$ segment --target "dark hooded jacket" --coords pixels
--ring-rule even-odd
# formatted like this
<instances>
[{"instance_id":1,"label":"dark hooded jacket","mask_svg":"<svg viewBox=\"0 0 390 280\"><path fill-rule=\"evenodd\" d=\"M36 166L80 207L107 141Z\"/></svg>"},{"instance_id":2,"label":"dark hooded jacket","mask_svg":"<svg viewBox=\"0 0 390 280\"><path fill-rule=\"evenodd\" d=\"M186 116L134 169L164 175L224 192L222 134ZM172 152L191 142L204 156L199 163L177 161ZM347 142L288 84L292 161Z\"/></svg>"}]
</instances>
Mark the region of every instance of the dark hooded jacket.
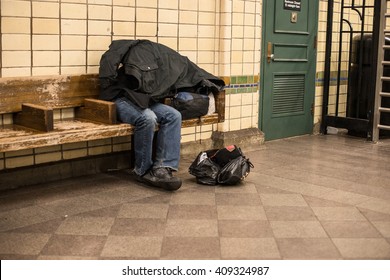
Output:
<instances>
[{"instance_id":1,"label":"dark hooded jacket","mask_svg":"<svg viewBox=\"0 0 390 280\"><path fill-rule=\"evenodd\" d=\"M211 74L194 64L186 57L181 55L177 52L161 44L152 42L148 40L118 40L112 42L108 49L102 56L100 63L99 73L100 89L100 98L104 100L113 100L121 96L125 96L142 108L146 108L152 101L156 102L160 101L164 98L173 96L179 91L183 89L195 92L213 92L220 91L225 84L221 79Z\"/></svg>"}]
</instances>

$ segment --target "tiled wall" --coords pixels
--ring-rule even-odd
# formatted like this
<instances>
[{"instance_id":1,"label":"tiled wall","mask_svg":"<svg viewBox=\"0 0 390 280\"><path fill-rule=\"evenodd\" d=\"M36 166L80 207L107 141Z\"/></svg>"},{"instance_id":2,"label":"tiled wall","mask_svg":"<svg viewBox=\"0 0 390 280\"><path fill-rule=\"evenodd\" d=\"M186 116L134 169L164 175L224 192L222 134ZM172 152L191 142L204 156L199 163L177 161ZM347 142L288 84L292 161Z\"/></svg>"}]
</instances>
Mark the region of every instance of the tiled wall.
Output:
<instances>
[{"instance_id":1,"label":"tiled wall","mask_svg":"<svg viewBox=\"0 0 390 280\"><path fill-rule=\"evenodd\" d=\"M258 85L260 68L261 22L262 0L68 0L1 0L0 45L1 54L0 63L0 77L40 76L45 75L76 75L88 73L97 73L101 55L106 51L111 41L118 39L147 39L164 44L187 56L196 64L215 75L223 77L230 81L227 88L226 103L226 121L218 125L211 125L182 129L182 142L197 141L210 138L212 130L229 131L258 126L259 89ZM0 154L0 169L15 167L108 152L118 149L129 149L129 141L111 139L107 142L102 141L59 146L29 151ZM13 119L8 115L2 115L0 119L0 125L11 123Z\"/></svg>"}]
</instances>

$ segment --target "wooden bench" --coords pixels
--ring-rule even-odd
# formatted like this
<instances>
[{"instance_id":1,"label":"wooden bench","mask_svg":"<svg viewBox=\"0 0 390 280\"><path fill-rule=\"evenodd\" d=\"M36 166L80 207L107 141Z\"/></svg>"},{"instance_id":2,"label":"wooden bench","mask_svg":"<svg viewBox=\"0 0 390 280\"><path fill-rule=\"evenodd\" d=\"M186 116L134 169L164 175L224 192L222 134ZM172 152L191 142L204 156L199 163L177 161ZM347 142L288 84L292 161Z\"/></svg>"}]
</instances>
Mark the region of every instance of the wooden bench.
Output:
<instances>
[{"instance_id":1,"label":"wooden bench","mask_svg":"<svg viewBox=\"0 0 390 280\"><path fill-rule=\"evenodd\" d=\"M0 78L0 122L0 153L72 143L132 135L134 130L131 125L117 122L115 103L97 99L99 90L98 76L94 74L77 76L68 76L13 78ZM187 127L224 122L225 102L225 91L215 94L216 113L195 119L183 120L182 127ZM69 115L65 113L68 109Z\"/></svg>"}]
</instances>

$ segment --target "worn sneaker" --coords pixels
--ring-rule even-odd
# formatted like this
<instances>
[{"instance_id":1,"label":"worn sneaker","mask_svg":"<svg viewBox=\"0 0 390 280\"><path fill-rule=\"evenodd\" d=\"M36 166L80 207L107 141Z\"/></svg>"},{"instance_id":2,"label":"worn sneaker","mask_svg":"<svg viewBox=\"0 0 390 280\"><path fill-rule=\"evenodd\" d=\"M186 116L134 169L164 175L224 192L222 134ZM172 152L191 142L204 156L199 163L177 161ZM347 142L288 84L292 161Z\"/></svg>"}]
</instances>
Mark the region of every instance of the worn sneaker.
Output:
<instances>
[{"instance_id":1,"label":"worn sneaker","mask_svg":"<svg viewBox=\"0 0 390 280\"><path fill-rule=\"evenodd\" d=\"M150 185L172 191L174 191L180 188L182 184L182 183L181 179L173 176L172 174L172 170L169 168L160 167L162 168L158 168L152 169L144 175L139 177L139 180Z\"/></svg>"}]
</instances>

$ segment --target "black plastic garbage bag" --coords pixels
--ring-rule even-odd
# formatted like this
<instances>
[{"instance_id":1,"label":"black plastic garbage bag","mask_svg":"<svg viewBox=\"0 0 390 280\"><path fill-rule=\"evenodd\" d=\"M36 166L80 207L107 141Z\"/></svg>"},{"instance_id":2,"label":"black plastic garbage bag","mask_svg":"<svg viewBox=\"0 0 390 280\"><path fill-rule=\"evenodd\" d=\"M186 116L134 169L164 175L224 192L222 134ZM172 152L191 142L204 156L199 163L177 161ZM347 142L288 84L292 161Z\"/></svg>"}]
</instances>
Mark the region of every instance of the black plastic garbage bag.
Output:
<instances>
[{"instance_id":1,"label":"black plastic garbage bag","mask_svg":"<svg viewBox=\"0 0 390 280\"><path fill-rule=\"evenodd\" d=\"M210 159L210 156L214 154L217 150L210 150L203 152L199 153L197 157L194 161L189 168L189 173L196 177L198 183L202 184L211 185L217 185L217 178L220 168L220 166Z\"/></svg>"},{"instance_id":2,"label":"black plastic garbage bag","mask_svg":"<svg viewBox=\"0 0 390 280\"><path fill-rule=\"evenodd\" d=\"M221 184L232 185L234 185L245 179L249 174L250 172L250 168L253 168L253 164L248 159L243 156L240 156L236 158L227 163L220 171L217 178L217 182Z\"/></svg>"}]
</instances>

